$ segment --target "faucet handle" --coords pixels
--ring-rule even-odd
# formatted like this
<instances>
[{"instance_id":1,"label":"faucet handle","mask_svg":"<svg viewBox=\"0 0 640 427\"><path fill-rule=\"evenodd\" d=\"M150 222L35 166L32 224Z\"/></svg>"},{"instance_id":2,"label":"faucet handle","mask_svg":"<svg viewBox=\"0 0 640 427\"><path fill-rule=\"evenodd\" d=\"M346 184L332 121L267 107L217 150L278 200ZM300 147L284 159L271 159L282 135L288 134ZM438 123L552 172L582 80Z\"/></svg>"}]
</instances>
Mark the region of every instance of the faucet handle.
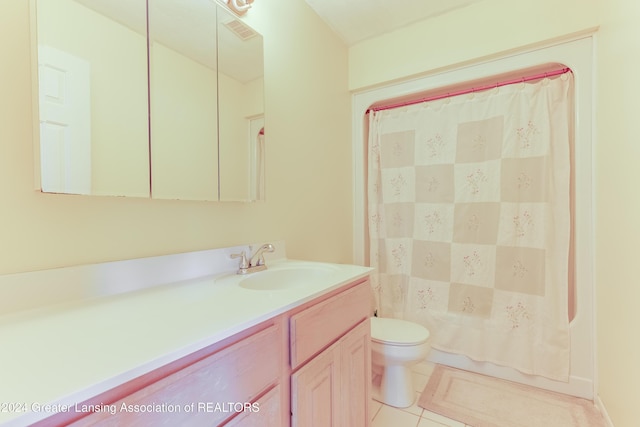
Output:
<instances>
[{"instance_id":1,"label":"faucet handle","mask_svg":"<svg viewBox=\"0 0 640 427\"><path fill-rule=\"evenodd\" d=\"M232 254L229 256L233 259L237 258L241 258L239 268L242 269L246 269L249 267L249 263L247 259L245 251L241 251L243 252L236 254Z\"/></svg>"}]
</instances>

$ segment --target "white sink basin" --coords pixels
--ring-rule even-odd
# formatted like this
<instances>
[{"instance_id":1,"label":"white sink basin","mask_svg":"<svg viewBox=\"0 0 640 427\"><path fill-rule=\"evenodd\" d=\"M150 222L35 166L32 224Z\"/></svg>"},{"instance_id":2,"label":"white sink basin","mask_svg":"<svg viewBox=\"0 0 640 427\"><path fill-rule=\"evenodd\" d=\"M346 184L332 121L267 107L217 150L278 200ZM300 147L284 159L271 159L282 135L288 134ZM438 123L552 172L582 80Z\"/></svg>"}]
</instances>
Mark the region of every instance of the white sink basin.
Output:
<instances>
[{"instance_id":1,"label":"white sink basin","mask_svg":"<svg viewBox=\"0 0 640 427\"><path fill-rule=\"evenodd\" d=\"M246 289L257 290L283 290L317 283L328 279L339 269L329 265L295 265L297 266L284 267L253 273L247 277L240 280L239 286Z\"/></svg>"}]
</instances>

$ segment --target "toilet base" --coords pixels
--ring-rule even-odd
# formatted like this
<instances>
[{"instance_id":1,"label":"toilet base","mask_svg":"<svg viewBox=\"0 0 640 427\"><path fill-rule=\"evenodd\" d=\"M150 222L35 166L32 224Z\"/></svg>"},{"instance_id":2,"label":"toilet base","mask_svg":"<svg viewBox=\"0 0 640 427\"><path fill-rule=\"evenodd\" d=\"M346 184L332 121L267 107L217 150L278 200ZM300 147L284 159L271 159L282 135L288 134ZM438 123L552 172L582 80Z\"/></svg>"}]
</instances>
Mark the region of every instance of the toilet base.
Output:
<instances>
[{"instance_id":1,"label":"toilet base","mask_svg":"<svg viewBox=\"0 0 640 427\"><path fill-rule=\"evenodd\" d=\"M374 379L372 390L372 398L387 405L402 408L412 406L415 401L417 394L413 387L413 380L411 372L406 365L391 365L384 368L382 374Z\"/></svg>"}]
</instances>

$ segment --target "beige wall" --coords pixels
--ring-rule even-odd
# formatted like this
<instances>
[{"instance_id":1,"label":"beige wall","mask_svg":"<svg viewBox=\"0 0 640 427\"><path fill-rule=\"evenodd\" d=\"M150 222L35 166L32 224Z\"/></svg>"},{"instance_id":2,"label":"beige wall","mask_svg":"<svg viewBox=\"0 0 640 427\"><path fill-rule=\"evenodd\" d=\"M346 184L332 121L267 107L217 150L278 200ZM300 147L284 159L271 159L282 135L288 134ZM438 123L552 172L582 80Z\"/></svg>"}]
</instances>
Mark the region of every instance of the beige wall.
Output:
<instances>
[{"instance_id":1,"label":"beige wall","mask_svg":"<svg viewBox=\"0 0 640 427\"><path fill-rule=\"evenodd\" d=\"M221 125L219 146L220 158L230 161L222 162L220 170L220 200L231 201L242 201L251 200L251 186L250 182L251 174L251 150L253 146L250 140L249 118L253 119L259 116L264 116L263 104L264 100L264 79L260 78L244 83L224 74L220 73L218 77L219 94L220 104L225 106L220 112Z\"/></svg>"},{"instance_id":2,"label":"beige wall","mask_svg":"<svg viewBox=\"0 0 640 427\"><path fill-rule=\"evenodd\" d=\"M0 69L0 194L0 274L222 247L257 241L285 240L290 257L341 262L352 260L351 192L350 97L347 86L347 50L302 0L274 0L257 2L247 18L265 38L265 78L266 118L269 130L267 145L267 202L255 204L169 201L125 198L72 196L41 194L33 190L32 104L29 3L25 0L3 0L0 4L0 52L2 59Z\"/></svg>"},{"instance_id":3,"label":"beige wall","mask_svg":"<svg viewBox=\"0 0 640 427\"><path fill-rule=\"evenodd\" d=\"M220 165L220 180L221 184L220 193L221 200L249 200L249 195L250 160L247 117L257 113L250 114L246 111L249 100L248 92L248 86L220 72L218 78L220 103L226 107L220 111L220 120L221 120L219 149L221 158L234 161L227 161Z\"/></svg>"},{"instance_id":4,"label":"beige wall","mask_svg":"<svg viewBox=\"0 0 640 427\"><path fill-rule=\"evenodd\" d=\"M216 71L156 42L151 49L150 86L150 96L152 190L154 198L194 200L218 200L218 147L216 143L218 135L217 76Z\"/></svg>"},{"instance_id":5,"label":"beige wall","mask_svg":"<svg viewBox=\"0 0 640 427\"><path fill-rule=\"evenodd\" d=\"M349 88L355 90L417 75L423 75L487 59L528 46L539 45L543 42L596 27L598 22L595 6L598 0L518 0L485 0L440 16L416 23L400 30L354 45L349 52Z\"/></svg>"},{"instance_id":6,"label":"beige wall","mask_svg":"<svg viewBox=\"0 0 640 427\"><path fill-rule=\"evenodd\" d=\"M596 151L596 257L598 350L600 383L599 392L616 427L638 426L640 418L640 334L638 330L640 319L638 304L640 300L640 281L636 273L640 229L640 194L635 187L640 180L640 169L637 162L640 157L640 144L635 128L640 107L640 26L640 3L636 0L602 0L601 28L598 34L597 60Z\"/></svg>"},{"instance_id":7,"label":"beige wall","mask_svg":"<svg viewBox=\"0 0 640 427\"><path fill-rule=\"evenodd\" d=\"M637 329L640 324L640 284L635 272L640 236L640 196L634 185L640 181L640 170L637 166L640 150L634 124L640 107L640 29L640 3L636 0L525 0L517 2L509 0L485 0L467 8L458 10L357 45L350 49L350 88L354 90L383 84L416 75L425 75L540 45L600 26L596 36L596 83L595 198L596 206L595 243L598 393L616 427L635 427L638 423L638 398L640 392L640 341Z\"/></svg>"}]
</instances>

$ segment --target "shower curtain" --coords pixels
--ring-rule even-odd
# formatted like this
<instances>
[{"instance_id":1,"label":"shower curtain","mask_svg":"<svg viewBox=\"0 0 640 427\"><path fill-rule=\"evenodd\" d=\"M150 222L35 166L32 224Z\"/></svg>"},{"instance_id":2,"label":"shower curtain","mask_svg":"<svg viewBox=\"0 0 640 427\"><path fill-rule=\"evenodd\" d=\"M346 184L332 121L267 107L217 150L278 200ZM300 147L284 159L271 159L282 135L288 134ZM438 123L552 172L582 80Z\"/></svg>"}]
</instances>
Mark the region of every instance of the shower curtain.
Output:
<instances>
[{"instance_id":1,"label":"shower curtain","mask_svg":"<svg viewBox=\"0 0 640 427\"><path fill-rule=\"evenodd\" d=\"M410 320L425 325L431 332L433 348L517 369L522 372L567 382L569 374L568 276L570 228L570 151L572 74L566 73L552 79L545 78L534 83L519 83L431 102L369 113L368 209L370 264L377 269L371 278L379 316Z\"/></svg>"}]
</instances>

